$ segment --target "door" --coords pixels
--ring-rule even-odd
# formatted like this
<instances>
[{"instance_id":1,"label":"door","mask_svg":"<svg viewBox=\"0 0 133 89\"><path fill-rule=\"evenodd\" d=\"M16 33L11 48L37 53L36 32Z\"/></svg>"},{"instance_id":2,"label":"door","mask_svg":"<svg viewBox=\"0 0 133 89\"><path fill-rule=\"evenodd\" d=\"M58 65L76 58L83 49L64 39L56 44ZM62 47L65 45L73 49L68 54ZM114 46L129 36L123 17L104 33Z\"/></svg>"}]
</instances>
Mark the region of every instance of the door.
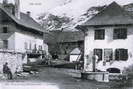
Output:
<instances>
[{"instance_id":1,"label":"door","mask_svg":"<svg viewBox=\"0 0 133 89\"><path fill-rule=\"evenodd\" d=\"M102 49L94 49L94 55L97 55L98 57L98 62L102 60Z\"/></svg>"}]
</instances>

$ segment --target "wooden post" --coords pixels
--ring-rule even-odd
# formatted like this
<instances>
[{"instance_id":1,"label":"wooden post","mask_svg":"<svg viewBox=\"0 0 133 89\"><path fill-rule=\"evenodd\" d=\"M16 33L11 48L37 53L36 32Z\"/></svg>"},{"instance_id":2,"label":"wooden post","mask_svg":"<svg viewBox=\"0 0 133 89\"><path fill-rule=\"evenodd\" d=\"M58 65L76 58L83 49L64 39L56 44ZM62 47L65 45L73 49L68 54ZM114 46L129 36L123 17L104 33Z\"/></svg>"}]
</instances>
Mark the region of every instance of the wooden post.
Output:
<instances>
[{"instance_id":1,"label":"wooden post","mask_svg":"<svg viewBox=\"0 0 133 89\"><path fill-rule=\"evenodd\" d=\"M96 72L96 61L95 54L92 58L92 66L93 70L91 71Z\"/></svg>"}]
</instances>

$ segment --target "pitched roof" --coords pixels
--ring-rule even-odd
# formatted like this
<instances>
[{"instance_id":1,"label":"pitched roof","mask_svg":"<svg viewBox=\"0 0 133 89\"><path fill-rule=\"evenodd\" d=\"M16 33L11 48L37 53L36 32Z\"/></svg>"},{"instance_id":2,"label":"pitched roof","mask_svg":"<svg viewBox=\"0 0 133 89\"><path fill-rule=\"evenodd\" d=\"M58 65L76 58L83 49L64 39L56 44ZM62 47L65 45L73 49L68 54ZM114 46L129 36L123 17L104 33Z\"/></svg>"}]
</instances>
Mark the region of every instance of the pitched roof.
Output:
<instances>
[{"instance_id":1,"label":"pitched roof","mask_svg":"<svg viewBox=\"0 0 133 89\"><path fill-rule=\"evenodd\" d=\"M30 27L37 30L42 31L43 31L43 29L40 25L40 24L36 22L33 18L24 13L20 13L20 17L21 19L20 20L24 23L28 24L29 26Z\"/></svg>"},{"instance_id":2,"label":"pitched roof","mask_svg":"<svg viewBox=\"0 0 133 89\"><path fill-rule=\"evenodd\" d=\"M89 20L87 21L83 24L81 25L84 26L98 26L105 25L103 26L108 25L126 25L124 24L128 25L133 24L133 17L119 5L115 2L112 3L108 6L93 17Z\"/></svg>"},{"instance_id":3,"label":"pitched roof","mask_svg":"<svg viewBox=\"0 0 133 89\"><path fill-rule=\"evenodd\" d=\"M76 48L69 53L71 54L75 54L76 55L81 54L81 52L79 48Z\"/></svg>"},{"instance_id":4,"label":"pitched roof","mask_svg":"<svg viewBox=\"0 0 133 89\"><path fill-rule=\"evenodd\" d=\"M45 34L44 37L44 41L47 43L61 43L70 42L74 42L83 41L84 39L84 34L80 31L72 31L74 32L70 31L62 31L64 32L60 31L52 31L48 34Z\"/></svg>"},{"instance_id":5,"label":"pitched roof","mask_svg":"<svg viewBox=\"0 0 133 89\"><path fill-rule=\"evenodd\" d=\"M84 39L84 34L82 32L78 31L70 32L72 31L66 31L68 32L63 32L59 34L58 39L57 41L60 42L72 42L83 41Z\"/></svg>"},{"instance_id":6,"label":"pitched roof","mask_svg":"<svg viewBox=\"0 0 133 89\"><path fill-rule=\"evenodd\" d=\"M44 32L43 27L41 27L39 23L38 23L34 20L32 20L34 19L26 14L22 13L20 13L20 19L17 18L6 10L0 5L0 9L6 13L13 21L19 25L20 25L24 27L29 28L36 31L40 32Z\"/></svg>"}]
</instances>

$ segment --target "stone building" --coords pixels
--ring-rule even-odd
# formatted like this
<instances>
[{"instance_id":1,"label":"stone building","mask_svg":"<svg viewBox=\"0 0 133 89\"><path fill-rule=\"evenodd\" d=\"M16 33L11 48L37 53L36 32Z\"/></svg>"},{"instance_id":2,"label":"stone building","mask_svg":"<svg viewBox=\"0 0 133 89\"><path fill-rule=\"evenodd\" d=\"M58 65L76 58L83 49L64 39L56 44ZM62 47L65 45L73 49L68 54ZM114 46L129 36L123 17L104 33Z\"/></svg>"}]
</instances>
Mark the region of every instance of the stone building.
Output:
<instances>
[{"instance_id":1,"label":"stone building","mask_svg":"<svg viewBox=\"0 0 133 89\"><path fill-rule=\"evenodd\" d=\"M126 68L133 64L133 44L132 46L133 40L133 18L131 14L123 9L121 6L114 2L113 2L104 9L97 14L89 20L83 24L76 27L80 29L85 33L84 60L84 70L87 71L92 71L93 67L92 61L92 55L97 55L98 57L98 59L96 65L96 69L102 71L108 71L111 73L122 73L124 70Z\"/></svg>"},{"instance_id":2,"label":"stone building","mask_svg":"<svg viewBox=\"0 0 133 89\"><path fill-rule=\"evenodd\" d=\"M30 16L30 12L24 13L20 12L20 4L19 0L14 0L15 3L9 3L8 0L3 0L3 2L4 3L0 4L0 49L7 53L19 53L23 55L23 54L34 55L44 52L44 51L47 52L48 48L46 44L43 43L43 34L44 32L42 27ZM22 56L21 58L17 59L16 58L17 63L22 65L22 61L24 57ZM1 55L0 58L1 59L2 59ZM3 61L1 64L4 63Z\"/></svg>"},{"instance_id":3,"label":"stone building","mask_svg":"<svg viewBox=\"0 0 133 89\"><path fill-rule=\"evenodd\" d=\"M12 4L7 2L5 2L9 0L4 0L2 5L0 7L0 13L1 11L0 18L1 16L0 21L1 25L0 26L1 30L0 31L1 35L0 36L1 42L0 40L1 45L0 43L0 48L5 48L11 50L13 50L21 52L26 52L27 50L38 49L43 49L44 51L44 46L42 36L43 38L43 28L34 20L30 17L30 12L27 12L27 14L21 13L19 7L19 0L15 0L15 5Z\"/></svg>"}]
</instances>

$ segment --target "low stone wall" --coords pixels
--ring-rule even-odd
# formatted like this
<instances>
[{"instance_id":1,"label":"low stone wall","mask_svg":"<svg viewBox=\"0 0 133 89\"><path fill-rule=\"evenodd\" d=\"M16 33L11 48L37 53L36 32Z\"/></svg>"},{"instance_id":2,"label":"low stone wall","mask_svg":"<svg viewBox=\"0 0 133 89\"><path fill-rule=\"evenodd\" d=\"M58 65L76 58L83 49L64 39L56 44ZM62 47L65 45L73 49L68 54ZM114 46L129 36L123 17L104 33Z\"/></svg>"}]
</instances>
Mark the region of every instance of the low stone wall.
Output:
<instances>
[{"instance_id":1,"label":"low stone wall","mask_svg":"<svg viewBox=\"0 0 133 89\"><path fill-rule=\"evenodd\" d=\"M110 73L109 76L109 80L116 80L114 81L118 80L120 81L123 80L128 80L129 79L128 76L129 75L117 73Z\"/></svg>"},{"instance_id":2,"label":"low stone wall","mask_svg":"<svg viewBox=\"0 0 133 89\"><path fill-rule=\"evenodd\" d=\"M25 55L21 53L13 52L15 51L4 50L0 50L0 73L3 73L2 69L3 71L3 64L5 64L5 62L8 62L8 65L11 70L13 74L17 71L22 71L22 67L23 61L25 57L24 58Z\"/></svg>"},{"instance_id":3,"label":"low stone wall","mask_svg":"<svg viewBox=\"0 0 133 89\"><path fill-rule=\"evenodd\" d=\"M95 80L99 82L109 82L109 73L107 72L82 72L81 74L81 78L84 79Z\"/></svg>"}]
</instances>

